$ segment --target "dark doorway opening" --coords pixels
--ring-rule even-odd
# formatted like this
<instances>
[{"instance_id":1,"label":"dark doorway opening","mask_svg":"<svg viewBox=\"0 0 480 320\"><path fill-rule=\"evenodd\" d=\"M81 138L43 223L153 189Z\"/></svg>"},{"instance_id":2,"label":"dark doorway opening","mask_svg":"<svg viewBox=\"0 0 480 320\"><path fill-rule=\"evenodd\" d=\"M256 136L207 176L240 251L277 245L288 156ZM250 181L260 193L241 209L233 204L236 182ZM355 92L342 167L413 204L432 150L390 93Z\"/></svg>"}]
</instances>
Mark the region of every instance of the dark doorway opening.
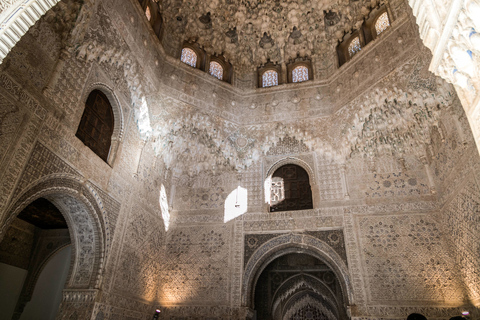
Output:
<instances>
[{"instance_id":1,"label":"dark doorway opening","mask_svg":"<svg viewBox=\"0 0 480 320\"><path fill-rule=\"evenodd\" d=\"M261 272L255 287L255 307L257 319L272 320L295 319L316 320L339 320L347 318L345 306L340 282L333 271L325 263L310 255L303 253L289 253L274 260Z\"/></svg>"}]
</instances>

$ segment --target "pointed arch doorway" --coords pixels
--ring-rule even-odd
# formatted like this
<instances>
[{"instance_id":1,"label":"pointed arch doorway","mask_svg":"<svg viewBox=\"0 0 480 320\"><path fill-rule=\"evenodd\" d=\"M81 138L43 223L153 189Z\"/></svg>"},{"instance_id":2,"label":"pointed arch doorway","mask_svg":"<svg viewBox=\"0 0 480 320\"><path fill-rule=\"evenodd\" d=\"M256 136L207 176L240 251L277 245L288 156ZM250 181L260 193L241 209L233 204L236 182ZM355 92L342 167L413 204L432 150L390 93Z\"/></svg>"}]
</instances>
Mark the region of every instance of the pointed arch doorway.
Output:
<instances>
[{"instance_id":1,"label":"pointed arch doorway","mask_svg":"<svg viewBox=\"0 0 480 320\"><path fill-rule=\"evenodd\" d=\"M307 234L300 234L290 233L277 236L264 243L253 252L245 263L242 284L242 303L257 315L253 319L279 320L305 319L312 320L334 320L347 319L349 306L353 304L353 294L346 261L326 242Z\"/></svg>"},{"instance_id":2,"label":"pointed arch doorway","mask_svg":"<svg viewBox=\"0 0 480 320\"><path fill-rule=\"evenodd\" d=\"M343 301L340 283L334 272L322 261L307 253L287 253L270 262L261 273L255 286L254 299L254 307L258 319L287 320L335 320L346 319L346 310Z\"/></svg>"}]
</instances>

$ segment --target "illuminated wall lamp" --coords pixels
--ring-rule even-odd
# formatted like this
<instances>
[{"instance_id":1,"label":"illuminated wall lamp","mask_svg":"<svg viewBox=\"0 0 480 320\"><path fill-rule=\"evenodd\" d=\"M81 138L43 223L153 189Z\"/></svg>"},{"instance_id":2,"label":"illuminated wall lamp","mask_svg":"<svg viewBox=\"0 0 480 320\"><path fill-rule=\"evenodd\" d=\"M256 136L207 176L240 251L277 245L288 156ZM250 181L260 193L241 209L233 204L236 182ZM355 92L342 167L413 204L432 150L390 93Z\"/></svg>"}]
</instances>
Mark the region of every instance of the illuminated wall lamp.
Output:
<instances>
[{"instance_id":1,"label":"illuminated wall lamp","mask_svg":"<svg viewBox=\"0 0 480 320\"><path fill-rule=\"evenodd\" d=\"M159 315L161 311L158 307L155 311L155 313L153 317L153 320L155 320L159 318Z\"/></svg>"}]
</instances>

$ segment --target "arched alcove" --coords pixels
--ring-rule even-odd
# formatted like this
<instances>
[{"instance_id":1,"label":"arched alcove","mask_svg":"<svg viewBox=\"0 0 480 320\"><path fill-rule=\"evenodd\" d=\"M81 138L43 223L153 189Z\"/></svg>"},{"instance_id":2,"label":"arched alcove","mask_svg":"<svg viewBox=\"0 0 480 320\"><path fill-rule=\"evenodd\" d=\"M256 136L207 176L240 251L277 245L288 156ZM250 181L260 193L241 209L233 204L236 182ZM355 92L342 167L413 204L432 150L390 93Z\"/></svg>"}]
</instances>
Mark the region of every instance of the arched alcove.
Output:
<instances>
[{"instance_id":1,"label":"arched alcove","mask_svg":"<svg viewBox=\"0 0 480 320\"><path fill-rule=\"evenodd\" d=\"M295 234L291 233L276 237L266 242L255 250L245 265L242 284L242 305L253 309L255 305L255 287L262 273L272 262L281 257L290 254L304 254L320 261L332 272L338 280L339 288L342 299L341 305L346 309L349 305L353 304L353 293L347 266L346 263L336 251L326 243L321 240L309 235L303 234Z\"/></svg>"},{"instance_id":2,"label":"arched alcove","mask_svg":"<svg viewBox=\"0 0 480 320\"><path fill-rule=\"evenodd\" d=\"M261 273L255 286L254 308L259 319L273 319L277 320L302 318L311 319L320 319L337 320L346 318L346 310L341 291L339 281L332 270L321 260L307 253L288 253L273 260ZM306 314L313 317L305 317Z\"/></svg>"}]
</instances>

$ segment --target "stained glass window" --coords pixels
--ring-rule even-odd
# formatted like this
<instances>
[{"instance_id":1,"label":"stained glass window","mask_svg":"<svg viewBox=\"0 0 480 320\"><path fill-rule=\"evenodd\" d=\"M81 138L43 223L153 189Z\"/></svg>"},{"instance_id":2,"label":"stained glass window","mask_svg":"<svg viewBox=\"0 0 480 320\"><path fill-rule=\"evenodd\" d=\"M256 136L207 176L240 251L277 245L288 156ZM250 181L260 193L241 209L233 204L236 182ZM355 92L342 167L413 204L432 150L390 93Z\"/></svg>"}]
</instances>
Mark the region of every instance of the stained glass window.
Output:
<instances>
[{"instance_id":1,"label":"stained glass window","mask_svg":"<svg viewBox=\"0 0 480 320\"><path fill-rule=\"evenodd\" d=\"M145 14L147 18L148 21L152 20L151 19L151 13L150 8L148 5L146 8Z\"/></svg>"},{"instance_id":2,"label":"stained glass window","mask_svg":"<svg viewBox=\"0 0 480 320\"><path fill-rule=\"evenodd\" d=\"M219 79L222 80L223 76L223 69L221 65L217 62L213 61L211 63L210 61L209 73Z\"/></svg>"},{"instance_id":3,"label":"stained glass window","mask_svg":"<svg viewBox=\"0 0 480 320\"><path fill-rule=\"evenodd\" d=\"M377 33L377 35L381 34L384 31L390 26L390 22L389 21L387 12L384 12L377 20L375 24L375 29Z\"/></svg>"},{"instance_id":4,"label":"stained glass window","mask_svg":"<svg viewBox=\"0 0 480 320\"><path fill-rule=\"evenodd\" d=\"M355 54L361 50L360 41L358 35L357 37L353 39L350 43L348 47L348 51L350 58L354 56Z\"/></svg>"},{"instance_id":5,"label":"stained glass window","mask_svg":"<svg viewBox=\"0 0 480 320\"><path fill-rule=\"evenodd\" d=\"M295 68L294 68L292 72L292 82L296 83L297 82L301 82L309 80L308 72L308 68L304 66L299 66Z\"/></svg>"},{"instance_id":6,"label":"stained glass window","mask_svg":"<svg viewBox=\"0 0 480 320\"><path fill-rule=\"evenodd\" d=\"M267 87L274 86L278 85L278 72L273 70L269 70L265 72L264 72L262 76L262 87Z\"/></svg>"},{"instance_id":7,"label":"stained glass window","mask_svg":"<svg viewBox=\"0 0 480 320\"><path fill-rule=\"evenodd\" d=\"M191 49L187 48L184 48L182 51L181 57L181 61L193 67L196 67L197 60L197 56L195 52Z\"/></svg>"}]
</instances>

